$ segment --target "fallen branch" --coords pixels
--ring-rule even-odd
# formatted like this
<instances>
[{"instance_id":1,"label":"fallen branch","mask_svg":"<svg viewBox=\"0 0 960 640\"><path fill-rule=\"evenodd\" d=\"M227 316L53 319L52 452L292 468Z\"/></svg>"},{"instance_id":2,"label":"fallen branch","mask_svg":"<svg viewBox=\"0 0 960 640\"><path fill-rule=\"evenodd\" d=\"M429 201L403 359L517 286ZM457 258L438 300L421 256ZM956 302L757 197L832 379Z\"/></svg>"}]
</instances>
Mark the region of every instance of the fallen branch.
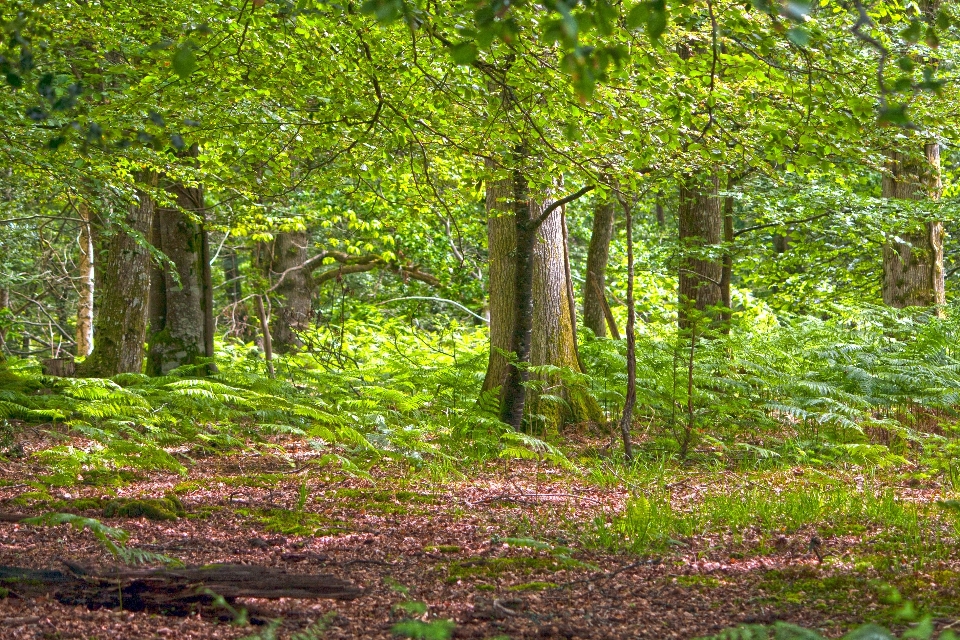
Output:
<instances>
[{"instance_id":1,"label":"fallen branch","mask_svg":"<svg viewBox=\"0 0 960 640\"><path fill-rule=\"evenodd\" d=\"M230 603L237 598L354 599L362 594L362 590L349 582L330 574L293 574L274 567L229 564L177 569L154 569L150 570L116 569L99 572L65 560L66 571L47 569L40 570L0 565L0 584L16 588L18 595L25 597L50 596L65 604L84 605L90 608L121 608L131 611L149 611L172 615L185 615L205 608L216 608L218 601Z\"/></svg>"}]
</instances>

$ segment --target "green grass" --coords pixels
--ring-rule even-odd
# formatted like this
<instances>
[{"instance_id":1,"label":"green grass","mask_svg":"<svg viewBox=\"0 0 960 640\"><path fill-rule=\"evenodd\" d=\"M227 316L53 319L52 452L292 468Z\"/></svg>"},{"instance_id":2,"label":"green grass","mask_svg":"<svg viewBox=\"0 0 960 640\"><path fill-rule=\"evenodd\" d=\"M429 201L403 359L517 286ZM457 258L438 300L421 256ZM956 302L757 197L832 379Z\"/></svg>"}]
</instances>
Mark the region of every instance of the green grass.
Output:
<instances>
[{"instance_id":1,"label":"green grass","mask_svg":"<svg viewBox=\"0 0 960 640\"><path fill-rule=\"evenodd\" d=\"M633 497L629 500L623 513L609 520L597 518L585 534L584 544L596 548L637 553L662 553L674 548L685 548L698 536L731 536L734 544L741 544L747 535L759 544L751 549L754 553L767 551L769 539L779 535L792 535L802 530L808 535L814 533L823 536L859 535L869 537L869 551L881 558L907 556L915 566L922 566L926 561L949 559L958 541L957 528L954 515L934 505L913 503L901 499L893 489L866 489L860 491L838 486L828 487L801 486L780 490L764 485L735 491L715 491L681 507L676 507L668 494L662 491Z\"/></svg>"}]
</instances>

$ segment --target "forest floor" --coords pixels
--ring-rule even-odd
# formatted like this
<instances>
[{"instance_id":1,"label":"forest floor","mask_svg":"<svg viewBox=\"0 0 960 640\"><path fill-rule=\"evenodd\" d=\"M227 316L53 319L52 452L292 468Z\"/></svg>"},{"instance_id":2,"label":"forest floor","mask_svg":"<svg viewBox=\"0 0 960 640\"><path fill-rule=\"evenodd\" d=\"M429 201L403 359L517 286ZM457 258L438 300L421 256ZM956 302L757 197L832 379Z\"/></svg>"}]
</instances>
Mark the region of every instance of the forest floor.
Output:
<instances>
[{"instance_id":1,"label":"forest floor","mask_svg":"<svg viewBox=\"0 0 960 640\"><path fill-rule=\"evenodd\" d=\"M631 492L614 482L605 483L531 461L489 462L469 474L407 475L394 465L372 470L373 481L306 464L315 453L299 442L287 441L274 451L196 459L186 477L170 473L140 473L119 483L100 481L43 491L31 483L48 471L30 459L0 462L0 512L38 514L53 510L73 510L129 532L128 546L172 556L189 565L237 563L282 567L292 573L331 573L361 586L364 594L352 601L240 600L260 617L283 620L276 632L280 638L393 638L391 628L420 602L427 607L423 620L454 620L453 638L693 638L746 622L792 621L837 636L864 620L882 618L889 609L887 584L936 613L938 627L953 625L960 616L957 554L931 559L876 557L898 553L881 544L882 533L868 528L855 533L802 528L771 532L752 527L719 535L690 535L644 555L616 550L599 542L605 526L623 512ZM207 616L178 617L68 606L52 598L22 599L12 594L0 601L0 638L224 638L269 637L261 627L232 625ZM0 522L0 564L36 568L61 568L64 558L95 568L117 563L87 530ZM695 511L706 493L717 494L763 483L776 487L803 484L824 471L796 468L764 473L676 471L662 479L676 509ZM176 493L188 513L175 521L104 517L87 499L158 498ZM932 483L898 483L889 484L904 501L929 501L942 494ZM821 561L809 544L815 536L820 542ZM839 480L854 485L864 477L846 476Z\"/></svg>"}]
</instances>

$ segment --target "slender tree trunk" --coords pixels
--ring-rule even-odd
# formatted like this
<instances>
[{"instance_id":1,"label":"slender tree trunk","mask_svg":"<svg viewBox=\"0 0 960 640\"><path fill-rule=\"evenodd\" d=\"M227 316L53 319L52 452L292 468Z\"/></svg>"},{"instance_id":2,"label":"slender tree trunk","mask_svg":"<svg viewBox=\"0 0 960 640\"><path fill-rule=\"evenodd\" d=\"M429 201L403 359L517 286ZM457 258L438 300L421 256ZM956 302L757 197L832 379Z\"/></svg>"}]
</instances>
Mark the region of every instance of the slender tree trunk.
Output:
<instances>
[{"instance_id":1,"label":"slender tree trunk","mask_svg":"<svg viewBox=\"0 0 960 640\"><path fill-rule=\"evenodd\" d=\"M201 254L200 258L203 314L204 354L209 361L207 369L209 373L217 373L217 368L214 360L215 354L215 345L214 341L216 325L213 302L212 271L209 240L205 216L205 208L203 208L204 217L203 217L200 231L201 235Z\"/></svg>"},{"instance_id":2,"label":"slender tree trunk","mask_svg":"<svg viewBox=\"0 0 960 640\"><path fill-rule=\"evenodd\" d=\"M488 282L489 296L489 328L491 345L487 369L482 388L485 392L501 387L506 379L509 362L504 354L511 351L511 340L516 314L515 288L516 284L516 263L514 253L517 247L516 221L513 209L513 180L509 178L489 178L486 185L486 200L489 278ZM492 161L487 160L488 175L492 176L495 168Z\"/></svg>"},{"instance_id":3,"label":"slender tree trunk","mask_svg":"<svg viewBox=\"0 0 960 640\"><path fill-rule=\"evenodd\" d=\"M144 345L147 323L148 300L150 293L150 253L144 242L151 234L155 209L154 201L147 193L138 192L134 203L130 206L127 217L127 225L139 238L118 230L102 240L100 255L106 255L103 264L97 268L99 285L97 289L99 293L94 324L96 343L92 352L79 368L80 375L106 377L122 373L139 373L143 370ZM151 176L149 181L155 186L157 176Z\"/></svg>"},{"instance_id":4,"label":"slender tree trunk","mask_svg":"<svg viewBox=\"0 0 960 640\"><path fill-rule=\"evenodd\" d=\"M197 364L198 359L206 355L203 273L203 228L187 211L203 219L203 193L201 188L176 184L167 187L175 199L175 207L158 207L154 228L154 246L165 254L170 262L156 267L152 285L149 346L147 372L151 375L164 375L179 367Z\"/></svg>"},{"instance_id":5,"label":"slender tree trunk","mask_svg":"<svg viewBox=\"0 0 960 640\"><path fill-rule=\"evenodd\" d=\"M665 211L662 203L659 198L658 198L655 204L655 214L658 227L662 229L665 227L666 220L665 219Z\"/></svg>"},{"instance_id":6,"label":"slender tree trunk","mask_svg":"<svg viewBox=\"0 0 960 640\"><path fill-rule=\"evenodd\" d=\"M304 346L297 332L308 330L312 306L312 285L310 272L306 269L298 269L289 272L275 292L276 296L271 312L273 346L276 353L286 353ZM277 233L273 246L271 269L273 276L277 278L287 270L302 264L307 260L307 248L309 237L306 231Z\"/></svg>"},{"instance_id":7,"label":"slender tree trunk","mask_svg":"<svg viewBox=\"0 0 960 640\"><path fill-rule=\"evenodd\" d=\"M729 334L732 320L732 287L734 227L734 198L729 195L724 198L723 211L723 240L725 245L723 255L721 277L721 320L723 332Z\"/></svg>"},{"instance_id":8,"label":"slender tree trunk","mask_svg":"<svg viewBox=\"0 0 960 640\"><path fill-rule=\"evenodd\" d=\"M923 224L922 231L897 234L901 240L890 238L883 248L883 299L886 304L896 308L915 306L927 307L936 306L942 310L945 300L943 257L944 227L942 221L928 221ZM938 199L941 187L939 147L938 143L926 143L925 148L925 162L911 161L906 154L891 152L887 165L887 171L882 178L882 194L884 198L911 200Z\"/></svg>"},{"instance_id":9,"label":"slender tree trunk","mask_svg":"<svg viewBox=\"0 0 960 640\"><path fill-rule=\"evenodd\" d=\"M690 327L691 313L696 310L697 315L708 313L721 302L721 288L722 264L719 257L703 255L713 247L715 251L721 240L723 224L718 194L719 184L717 175L707 176L694 176L681 185L678 211L680 244L683 255L680 262L678 319L680 329Z\"/></svg>"},{"instance_id":10,"label":"slender tree trunk","mask_svg":"<svg viewBox=\"0 0 960 640\"><path fill-rule=\"evenodd\" d=\"M613 235L615 216L615 201L611 199L605 200L598 198L596 203L591 236L588 249L586 274L583 295L584 302L583 307L584 325L598 337L605 337L607 333L606 320L604 312L605 284L606 271L609 257L609 248Z\"/></svg>"},{"instance_id":11,"label":"slender tree trunk","mask_svg":"<svg viewBox=\"0 0 960 640\"><path fill-rule=\"evenodd\" d=\"M9 290L5 287L0 287L0 361L5 357L5 352L10 351L6 343L6 327L7 319L4 312L9 311Z\"/></svg>"},{"instance_id":12,"label":"slender tree trunk","mask_svg":"<svg viewBox=\"0 0 960 640\"><path fill-rule=\"evenodd\" d=\"M623 411L620 422L621 435L624 448L624 454L627 461L632 461L633 455L631 435L631 430L633 422L633 415L636 402L636 352L635 329L634 264L632 208L626 199L621 199L621 204L624 210L626 220L627 248L627 304L628 316L626 329L627 357L627 390Z\"/></svg>"},{"instance_id":13,"label":"slender tree trunk","mask_svg":"<svg viewBox=\"0 0 960 640\"><path fill-rule=\"evenodd\" d=\"M262 339L265 359L268 371L268 374L271 379L275 378L275 372L273 362L273 356L271 335L269 323L263 302L263 296L257 295L255 298L259 321L262 334Z\"/></svg>"},{"instance_id":14,"label":"slender tree trunk","mask_svg":"<svg viewBox=\"0 0 960 640\"><path fill-rule=\"evenodd\" d=\"M79 285L78 289L79 297L77 309L76 336L76 355L80 357L86 357L93 351L93 344L94 290L95 286L94 246L90 212L86 204L81 202L77 209L80 218L79 251L78 267L79 271Z\"/></svg>"}]
</instances>

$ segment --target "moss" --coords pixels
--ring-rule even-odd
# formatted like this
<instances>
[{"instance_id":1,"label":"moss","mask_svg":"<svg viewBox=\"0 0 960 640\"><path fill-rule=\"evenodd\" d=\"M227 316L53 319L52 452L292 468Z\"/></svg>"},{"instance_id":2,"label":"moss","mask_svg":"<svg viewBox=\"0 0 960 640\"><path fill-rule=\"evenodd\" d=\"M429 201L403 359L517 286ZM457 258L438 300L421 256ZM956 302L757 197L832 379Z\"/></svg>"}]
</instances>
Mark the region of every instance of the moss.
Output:
<instances>
[{"instance_id":1,"label":"moss","mask_svg":"<svg viewBox=\"0 0 960 640\"><path fill-rule=\"evenodd\" d=\"M718 588L721 584L720 580L714 577L699 575L685 575L676 577L676 582L681 585L689 587L697 587L711 589Z\"/></svg>"},{"instance_id":2,"label":"moss","mask_svg":"<svg viewBox=\"0 0 960 640\"><path fill-rule=\"evenodd\" d=\"M144 517L151 520L175 520L186 514L184 507L177 496L172 493L163 498L133 499L118 499L110 501L104 508L103 517L122 517L135 518Z\"/></svg>"},{"instance_id":3,"label":"moss","mask_svg":"<svg viewBox=\"0 0 960 640\"><path fill-rule=\"evenodd\" d=\"M207 482L193 481L185 481L177 484L172 490L173 493L178 495L181 494L190 493L207 487Z\"/></svg>"},{"instance_id":4,"label":"moss","mask_svg":"<svg viewBox=\"0 0 960 640\"><path fill-rule=\"evenodd\" d=\"M461 547L456 545L434 545L430 546L424 547L424 552L456 553L461 552Z\"/></svg>"},{"instance_id":5,"label":"moss","mask_svg":"<svg viewBox=\"0 0 960 640\"><path fill-rule=\"evenodd\" d=\"M10 590L6 588L0 587L0 599L6 599L9 595L10 594Z\"/></svg>"},{"instance_id":6,"label":"moss","mask_svg":"<svg viewBox=\"0 0 960 640\"><path fill-rule=\"evenodd\" d=\"M252 517L265 527L266 531L290 535L316 536L335 535L349 530L347 523L333 520L314 513L293 511L280 509L254 510L238 509L236 514Z\"/></svg>"}]
</instances>

